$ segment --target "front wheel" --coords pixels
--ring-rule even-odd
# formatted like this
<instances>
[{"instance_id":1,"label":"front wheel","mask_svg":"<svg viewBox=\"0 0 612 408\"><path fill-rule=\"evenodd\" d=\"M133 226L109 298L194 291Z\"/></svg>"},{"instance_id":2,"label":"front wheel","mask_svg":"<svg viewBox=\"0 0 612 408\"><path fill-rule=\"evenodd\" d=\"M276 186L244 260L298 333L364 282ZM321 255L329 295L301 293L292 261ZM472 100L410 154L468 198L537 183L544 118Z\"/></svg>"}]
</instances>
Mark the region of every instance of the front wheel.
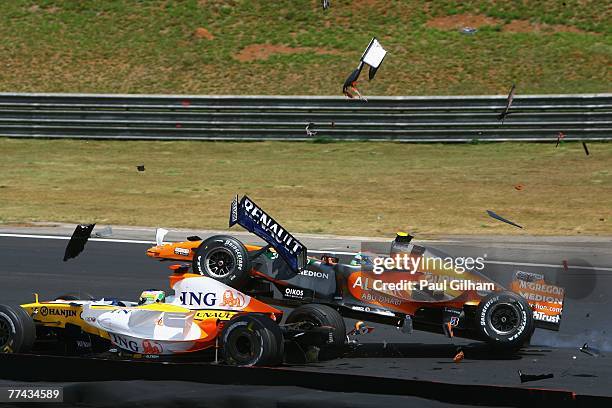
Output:
<instances>
[{"instance_id":1,"label":"front wheel","mask_svg":"<svg viewBox=\"0 0 612 408\"><path fill-rule=\"evenodd\" d=\"M24 353L30 351L36 339L36 330L35 325L30 315L22 308L18 306L13 307L4 305L0 305L0 353Z\"/></svg>"},{"instance_id":2,"label":"front wheel","mask_svg":"<svg viewBox=\"0 0 612 408\"><path fill-rule=\"evenodd\" d=\"M278 325L268 317L264 315L250 314L240 316L230 320L223 329L221 336L222 352L224 360L228 365L251 366L271 366L280 364L282 362L284 350L284 342L282 333Z\"/></svg>"},{"instance_id":3,"label":"front wheel","mask_svg":"<svg viewBox=\"0 0 612 408\"><path fill-rule=\"evenodd\" d=\"M94 297L90 294L86 292L81 292L77 293L70 293L62 295L59 296L54 299L56 301L60 300L61 301L69 301L90 300L94 300Z\"/></svg>"},{"instance_id":4,"label":"front wheel","mask_svg":"<svg viewBox=\"0 0 612 408\"><path fill-rule=\"evenodd\" d=\"M535 328L535 324L533 318L533 312L528 302L521 296L512 292L494 292L485 297L480 303L478 307L478 323L479 329L485 340L491 345L498 348L511 351L518 349L528 342Z\"/></svg>"}]
</instances>

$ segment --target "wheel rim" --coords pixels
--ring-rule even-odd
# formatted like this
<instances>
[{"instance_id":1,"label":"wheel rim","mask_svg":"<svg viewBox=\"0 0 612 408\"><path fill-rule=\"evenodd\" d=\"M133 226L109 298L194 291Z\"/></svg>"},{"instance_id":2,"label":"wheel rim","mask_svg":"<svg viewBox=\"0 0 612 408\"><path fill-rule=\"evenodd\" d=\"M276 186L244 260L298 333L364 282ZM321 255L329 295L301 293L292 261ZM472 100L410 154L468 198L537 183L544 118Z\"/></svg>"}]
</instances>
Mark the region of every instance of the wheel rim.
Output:
<instances>
[{"instance_id":1,"label":"wheel rim","mask_svg":"<svg viewBox=\"0 0 612 408\"><path fill-rule=\"evenodd\" d=\"M224 248L219 248L210 252L205 259L205 267L208 274L217 279L221 279L230 275L234 268L235 264L233 254L228 250Z\"/></svg>"},{"instance_id":2,"label":"wheel rim","mask_svg":"<svg viewBox=\"0 0 612 408\"><path fill-rule=\"evenodd\" d=\"M516 306L509 303L502 303L494 306L490 313L490 319L491 327L499 334L505 335L512 332L518 327L520 320L520 313L516 307Z\"/></svg>"},{"instance_id":3,"label":"wheel rim","mask_svg":"<svg viewBox=\"0 0 612 408\"><path fill-rule=\"evenodd\" d=\"M5 318L0 317L0 349L3 349L8 343L10 339L11 329L11 327Z\"/></svg>"}]
</instances>

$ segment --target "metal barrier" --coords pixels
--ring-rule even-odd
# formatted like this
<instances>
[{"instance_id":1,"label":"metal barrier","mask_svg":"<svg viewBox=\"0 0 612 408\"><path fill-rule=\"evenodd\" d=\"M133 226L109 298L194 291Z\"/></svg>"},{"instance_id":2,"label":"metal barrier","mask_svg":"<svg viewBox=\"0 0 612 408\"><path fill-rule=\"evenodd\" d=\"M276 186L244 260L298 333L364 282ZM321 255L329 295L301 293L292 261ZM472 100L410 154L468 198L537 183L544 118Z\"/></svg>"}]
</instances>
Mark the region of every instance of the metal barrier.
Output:
<instances>
[{"instance_id":1,"label":"metal barrier","mask_svg":"<svg viewBox=\"0 0 612 408\"><path fill-rule=\"evenodd\" d=\"M388 140L416 142L517 141L545 141L556 140L558 133L563 131L566 140L612 140L612 94L558 95L531 95L515 97L510 113L503 124L496 118L506 104L506 96L374 97L367 101L349 100L342 97L274 96L112 95L78 94L22 94L0 93L0 136L42 138L138 139L157 140L309 140L313 138L343 140ZM305 125L310 122L314 123L311 129L318 133L314 136L306 136Z\"/></svg>"}]
</instances>

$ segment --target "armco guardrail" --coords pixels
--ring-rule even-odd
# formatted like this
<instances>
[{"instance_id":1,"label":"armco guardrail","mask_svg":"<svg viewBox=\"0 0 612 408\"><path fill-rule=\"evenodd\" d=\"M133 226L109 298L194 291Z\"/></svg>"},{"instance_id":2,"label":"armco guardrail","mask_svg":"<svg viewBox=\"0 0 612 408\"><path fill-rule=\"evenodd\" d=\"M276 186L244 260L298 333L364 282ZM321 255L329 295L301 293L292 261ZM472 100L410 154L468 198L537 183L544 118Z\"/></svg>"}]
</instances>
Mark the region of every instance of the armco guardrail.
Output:
<instances>
[{"instance_id":1,"label":"armco guardrail","mask_svg":"<svg viewBox=\"0 0 612 408\"><path fill-rule=\"evenodd\" d=\"M558 95L541 95L515 96L512 109L502 125L496 117L505 106L506 96L374 97L367 101L349 100L342 97L274 96L105 95L85 94L16 94L0 93L0 136L59 138L182 140L308 140L305 129L306 123L313 122L317 136L341 140L390 140L414 142L428 141L445 142L524 140L529 141L556 140L558 132L563 132L568 140L612 140L612 94Z\"/></svg>"}]
</instances>

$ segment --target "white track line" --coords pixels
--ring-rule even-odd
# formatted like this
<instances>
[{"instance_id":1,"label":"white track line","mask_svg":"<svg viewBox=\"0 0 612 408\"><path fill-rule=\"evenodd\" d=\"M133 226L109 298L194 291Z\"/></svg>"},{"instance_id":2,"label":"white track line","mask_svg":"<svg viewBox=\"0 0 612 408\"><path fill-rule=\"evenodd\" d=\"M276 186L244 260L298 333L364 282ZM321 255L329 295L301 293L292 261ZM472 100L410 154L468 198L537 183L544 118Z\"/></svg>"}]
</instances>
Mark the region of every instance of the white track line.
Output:
<instances>
[{"instance_id":1,"label":"white track line","mask_svg":"<svg viewBox=\"0 0 612 408\"><path fill-rule=\"evenodd\" d=\"M563 268L563 264L549 264L527 263L504 261L494 261L488 260L483 263L505 265L534 267L557 268ZM12 234L6 233L0 233L0 237L26 238L43 239L70 240L70 237L65 236L43 235ZM100 238L90 238L89 241L100 242L128 243L147 244L156 244L152 241L122 239ZM343 252L331 250L308 250L308 252L324 254L325 253L343 255L355 255L358 253L352 252ZM604 267L578 266L576 265L568 265L572 269L595 270L608 271L612 271L612 268Z\"/></svg>"}]
</instances>

